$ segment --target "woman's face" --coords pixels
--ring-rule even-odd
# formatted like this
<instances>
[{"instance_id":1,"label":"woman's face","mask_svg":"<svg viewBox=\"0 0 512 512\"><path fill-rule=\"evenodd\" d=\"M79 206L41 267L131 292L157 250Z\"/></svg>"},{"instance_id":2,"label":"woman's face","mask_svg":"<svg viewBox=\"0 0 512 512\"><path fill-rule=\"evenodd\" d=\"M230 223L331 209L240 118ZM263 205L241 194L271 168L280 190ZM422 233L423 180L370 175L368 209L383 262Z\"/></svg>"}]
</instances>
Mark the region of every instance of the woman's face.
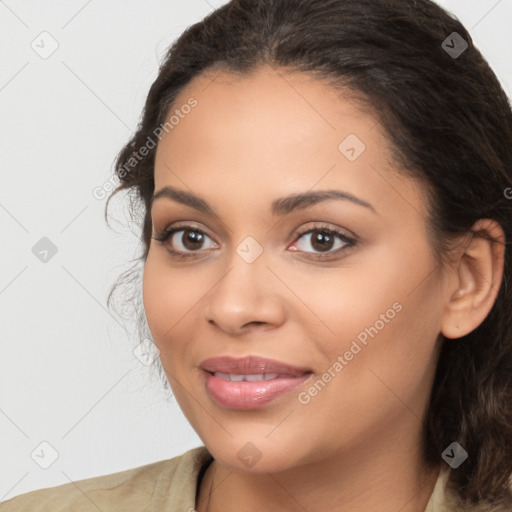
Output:
<instances>
[{"instance_id":1,"label":"woman's face","mask_svg":"<svg viewBox=\"0 0 512 512\"><path fill-rule=\"evenodd\" d=\"M409 446L420 441L421 422L430 393L438 352L437 340L448 295L443 271L435 262L427 239L426 200L418 183L399 175L390 160L388 144L378 120L360 111L327 86L303 74L286 74L264 67L248 77L210 73L197 78L182 91L169 115L175 116L158 144L155 167L155 195L168 186L184 197L196 196L205 210L161 193L152 206L153 237L159 237L165 229L181 227L164 242L152 239L144 271L143 293L146 317L170 385L186 417L216 459L230 467L253 471L276 471L345 454L370 452L382 443ZM260 364L253 367L216 367L236 376L216 375L205 360L227 356L238 359L248 356L273 360L298 368L297 373ZM331 191L320 198L296 201L293 197ZM239 382L241 374L254 374L252 382Z\"/></svg>"}]
</instances>

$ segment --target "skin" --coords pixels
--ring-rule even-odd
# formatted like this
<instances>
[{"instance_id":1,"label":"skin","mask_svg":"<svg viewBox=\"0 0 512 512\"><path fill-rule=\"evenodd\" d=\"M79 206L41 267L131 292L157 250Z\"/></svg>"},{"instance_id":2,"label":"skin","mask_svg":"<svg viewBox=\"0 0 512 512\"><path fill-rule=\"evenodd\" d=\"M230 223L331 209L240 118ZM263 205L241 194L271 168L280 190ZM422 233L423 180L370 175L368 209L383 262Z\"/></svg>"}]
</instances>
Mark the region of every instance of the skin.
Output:
<instances>
[{"instance_id":1,"label":"skin","mask_svg":"<svg viewBox=\"0 0 512 512\"><path fill-rule=\"evenodd\" d=\"M449 338L461 337L479 325L492 307L502 278L503 248L480 237L461 238L448 264L437 265L427 235L427 201L421 184L402 175L390 156L389 143L377 120L325 84L304 75L263 67L246 77L209 72L193 80L178 96L174 109L193 96L199 104L159 141L155 164L155 192L168 185L191 192L206 200L217 214L211 216L163 197L152 204L153 237L169 226L191 224L207 233L202 246L187 246L181 231L164 244L152 239L144 271L143 298L148 323L170 385L183 412L215 459L201 481L196 510L266 510L271 502L275 510L423 511L433 490L441 466L426 469L421 459L421 429L438 357L440 332ZM204 359L221 355L266 357L313 370L312 380L257 410L239 411L220 407L207 395L199 366ZM397 302L403 308L354 356L308 404L299 403L298 394L309 389L365 329L372 326ZM272 216L270 206L274 199L307 191L341 189L371 204L375 211L348 201L330 200L281 217ZM332 255L344 242L337 238L323 252L310 233L297 238L298 232L322 224L356 239L354 248ZM352 162L337 148L348 134L356 134L367 148ZM237 246L250 235L264 251L250 264L237 254ZM248 441L256 446L262 457L249 468L236 455ZM474 226L505 240L498 224L484 219ZM195 255L181 262L171 256L166 247ZM324 260L308 259L313 254Z\"/></svg>"}]
</instances>

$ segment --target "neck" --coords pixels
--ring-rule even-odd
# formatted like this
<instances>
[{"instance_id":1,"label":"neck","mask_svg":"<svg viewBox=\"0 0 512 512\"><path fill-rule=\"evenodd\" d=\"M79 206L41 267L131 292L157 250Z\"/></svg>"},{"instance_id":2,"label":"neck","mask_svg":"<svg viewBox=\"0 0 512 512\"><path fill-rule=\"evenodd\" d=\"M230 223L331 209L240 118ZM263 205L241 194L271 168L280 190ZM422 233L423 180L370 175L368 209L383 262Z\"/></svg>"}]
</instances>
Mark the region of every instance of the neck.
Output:
<instances>
[{"instance_id":1,"label":"neck","mask_svg":"<svg viewBox=\"0 0 512 512\"><path fill-rule=\"evenodd\" d=\"M284 512L302 510L322 510L364 512L371 510L382 512L423 512L432 493L441 467L427 468L422 464L420 449L411 449L410 437L411 425L407 425L409 437L405 428L403 432L391 431L385 440L382 436L376 441L366 439L349 450L343 449L333 453L327 458L278 472L255 473L233 469L214 460L207 470L201 482L196 507L197 512L240 511L253 512L268 508L268 504Z\"/></svg>"}]
</instances>

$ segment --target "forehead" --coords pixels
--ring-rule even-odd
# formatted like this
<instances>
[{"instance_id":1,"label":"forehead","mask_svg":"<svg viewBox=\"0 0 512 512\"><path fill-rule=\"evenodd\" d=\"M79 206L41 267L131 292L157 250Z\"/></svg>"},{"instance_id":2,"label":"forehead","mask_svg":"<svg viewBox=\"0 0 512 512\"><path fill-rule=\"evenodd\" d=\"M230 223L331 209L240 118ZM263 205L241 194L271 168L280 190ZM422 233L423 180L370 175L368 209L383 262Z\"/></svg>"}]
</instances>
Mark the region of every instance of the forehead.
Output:
<instances>
[{"instance_id":1,"label":"forehead","mask_svg":"<svg viewBox=\"0 0 512 512\"><path fill-rule=\"evenodd\" d=\"M200 191L203 196L214 195L231 202L236 201L230 191L246 198L260 199L268 203L273 197L314 189L341 188L374 204L391 207L400 195L417 194L408 200L422 203L415 185L393 171L396 166L391 160L389 143L377 118L362 110L352 98L308 75L263 67L246 76L213 70L197 77L180 92L168 116L175 115L179 120L162 138L158 146L155 165L155 190L171 185ZM198 103L191 109L183 108L192 98Z\"/></svg>"},{"instance_id":2,"label":"forehead","mask_svg":"<svg viewBox=\"0 0 512 512\"><path fill-rule=\"evenodd\" d=\"M176 99L169 115L178 110L193 96L198 105L173 128L167 146L179 152L183 138L192 143L201 143L202 151L226 154L219 146L219 141L234 147L241 142L243 150L232 156L259 149L265 144L266 154L274 158L286 151L299 155L315 149L330 150L331 154L338 156L338 145L344 137L351 133L373 145L378 144L383 150L387 142L375 128L378 123L374 117L362 112L347 94L341 93L305 73L291 73L263 66L245 76L219 71L210 71L196 78L182 90Z\"/></svg>"}]
</instances>

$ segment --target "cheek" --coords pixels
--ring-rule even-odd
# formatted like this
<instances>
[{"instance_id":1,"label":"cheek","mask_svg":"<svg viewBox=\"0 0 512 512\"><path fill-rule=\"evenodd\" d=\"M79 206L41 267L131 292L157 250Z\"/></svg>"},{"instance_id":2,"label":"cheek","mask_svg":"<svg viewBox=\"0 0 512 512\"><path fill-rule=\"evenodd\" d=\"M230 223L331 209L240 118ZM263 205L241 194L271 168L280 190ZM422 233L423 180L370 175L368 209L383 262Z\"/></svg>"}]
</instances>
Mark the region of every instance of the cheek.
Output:
<instances>
[{"instance_id":1,"label":"cheek","mask_svg":"<svg viewBox=\"0 0 512 512\"><path fill-rule=\"evenodd\" d=\"M354 388L364 383L382 385L368 369L374 369L378 376L381 372L388 383L394 383L400 388L422 378L432 357L435 343L440 327L440 288L437 274L432 272L433 264L427 247L412 256L404 247L397 245L368 252L368 261L359 259L356 266L340 268L338 272L318 274L307 281L298 281L294 290L299 297L304 297L309 311L303 308L307 317L312 319L302 326L310 325L310 337L324 355L323 363L326 369L337 361L338 356L344 357L343 378L344 384Z\"/></svg>"},{"instance_id":2,"label":"cheek","mask_svg":"<svg viewBox=\"0 0 512 512\"><path fill-rule=\"evenodd\" d=\"M402 271L403 267L396 259L390 258L391 264L384 265L380 254L374 254L372 258L359 258L356 263L334 269L326 269L311 271L307 278L298 279L298 275L288 272L284 281L293 283L293 294L288 299L299 319L301 325L309 331L309 339L314 340L329 353L336 356L350 349L352 340L358 338L363 344L366 339L370 339L369 330L375 333L375 326L379 332L389 330L389 326L400 314L404 295L400 283L407 288Z\"/></svg>"},{"instance_id":3,"label":"cheek","mask_svg":"<svg viewBox=\"0 0 512 512\"><path fill-rule=\"evenodd\" d=\"M424 406L424 401L429 394L429 389L436 361L436 342L438 330L438 321L436 308L433 294L429 296L430 288L426 286L415 295L394 304L396 308L386 309L388 302L384 301L368 315L366 325L350 325L349 331L352 335L343 336L336 350L331 347L331 361L335 361L339 354L344 358L343 367L332 388L330 398L336 402L343 402L345 407L340 408L340 414L347 406L356 416L391 415L396 414L405 407L404 403L420 417ZM371 304L373 308L378 304Z\"/></svg>"},{"instance_id":4,"label":"cheek","mask_svg":"<svg viewBox=\"0 0 512 512\"><path fill-rule=\"evenodd\" d=\"M319 379L330 380L326 385L314 384L301 396L302 402L309 400L303 411L313 418L323 418L327 408L332 421L328 428L329 434L343 430L345 439L354 439L361 435L367 436L378 432L384 424L395 421L398 416L411 412L418 417L422 415L430 390L430 385L435 367L434 340L428 338L426 327L429 321L419 322L413 306L409 304L409 308L397 309L393 319L388 318L388 323L372 322L361 330L358 325L349 326L354 336L341 334L337 344L330 344L328 348L329 361L318 375ZM361 342L357 334L363 334L365 342Z\"/></svg>"},{"instance_id":5,"label":"cheek","mask_svg":"<svg viewBox=\"0 0 512 512\"><path fill-rule=\"evenodd\" d=\"M191 278L187 272L173 270L163 259L162 255L153 253L150 249L144 269L143 280L143 300L147 321L154 340L161 351L169 338L178 339L177 333L182 329L187 320L187 315L193 314L193 307L201 296L195 285L197 281Z\"/></svg>"}]
</instances>

